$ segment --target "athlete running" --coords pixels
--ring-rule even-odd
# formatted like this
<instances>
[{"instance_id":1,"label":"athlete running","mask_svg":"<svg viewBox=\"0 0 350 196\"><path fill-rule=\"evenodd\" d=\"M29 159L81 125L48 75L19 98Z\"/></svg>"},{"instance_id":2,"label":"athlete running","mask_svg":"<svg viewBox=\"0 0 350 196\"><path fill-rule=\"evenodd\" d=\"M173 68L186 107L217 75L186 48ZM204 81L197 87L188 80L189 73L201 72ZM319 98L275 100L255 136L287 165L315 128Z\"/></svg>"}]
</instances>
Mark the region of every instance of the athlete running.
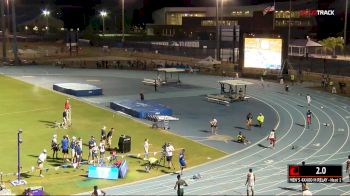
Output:
<instances>
[{"instance_id":1,"label":"athlete running","mask_svg":"<svg viewBox=\"0 0 350 196\"><path fill-rule=\"evenodd\" d=\"M349 183L350 181L350 156L349 154L348 159L346 162L346 171L349 175Z\"/></svg>"},{"instance_id":2,"label":"athlete running","mask_svg":"<svg viewBox=\"0 0 350 196\"><path fill-rule=\"evenodd\" d=\"M306 118L307 128L309 129L311 123L311 119L312 113L309 109L306 114Z\"/></svg>"},{"instance_id":3,"label":"athlete running","mask_svg":"<svg viewBox=\"0 0 350 196\"><path fill-rule=\"evenodd\" d=\"M272 129L267 139L269 142L270 140L270 144L272 144L272 148L274 151L275 148L276 136L274 128L273 131Z\"/></svg>"}]
</instances>

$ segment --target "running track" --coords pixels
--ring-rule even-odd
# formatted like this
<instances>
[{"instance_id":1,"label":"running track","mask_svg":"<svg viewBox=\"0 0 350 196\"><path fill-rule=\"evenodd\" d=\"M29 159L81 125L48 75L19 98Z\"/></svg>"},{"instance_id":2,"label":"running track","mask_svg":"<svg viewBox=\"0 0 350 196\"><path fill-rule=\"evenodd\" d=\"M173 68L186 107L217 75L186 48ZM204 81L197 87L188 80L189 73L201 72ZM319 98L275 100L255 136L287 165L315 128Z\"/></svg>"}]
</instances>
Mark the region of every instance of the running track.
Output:
<instances>
[{"instance_id":1,"label":"running track","mask_svg":"<svg viewBox=\"0 0 350 196\"><path fill-rule=\"evenodd\" d=\"M269 87L262 88L258 85L248 88L248 94L267 105L277 112L278 122L276 122L277 146L275 150L261 147L261 145L267 145L266 138L261 138L256 142L223 158L198 167L185 170L183 178L190 184L185 190L185 195L246 195L246 190L244 185L246 174L249 168L253 168L257 178L255 189L256 195L300 195L301 184L287 184L287 165L304 161L308 164L342 164L345 170L345 162L350 152L349 126L350 118L350 99L306 88L299 85L291 86L290 92L285 93L283 87L274 83L269 83ZM106 188L107 194L120 195L176 195L176 191L173 189L176 177L175 175L165 175L160 177L117 187ZM73 71L74 74L46 67L30 68L5 68L0 68L0 72L49 88L44 80L30 80L20 77L26 74L37 75L64 74L64 77L72 77L77 74L84 74L97 77L103 77L111 74L119 75L110 71L97 70L83 71ZM310 189L314 195L350 195L350 184L341 183L339 184L310 184ZM222 78L217 77L197 75L186 75L182 77L185 83L211 88L218 88L216 81ZM305 114L307 109L305 97L307 93L311 95L312 99L311 109L314 115L312 126L308 129L305 128ZM123 71L122 76L127 72L129 77L142 79L146 74L151 77L150 73ZM203 177L199 180L192 180L191 176L199 172ZM344 170L343 176L345 183L349 180ZM85 99L94 103L94 99ZM331 125L324 127L323 123ZM295 147L292 151L291 145Z\"/></svg>"}]
</instances>

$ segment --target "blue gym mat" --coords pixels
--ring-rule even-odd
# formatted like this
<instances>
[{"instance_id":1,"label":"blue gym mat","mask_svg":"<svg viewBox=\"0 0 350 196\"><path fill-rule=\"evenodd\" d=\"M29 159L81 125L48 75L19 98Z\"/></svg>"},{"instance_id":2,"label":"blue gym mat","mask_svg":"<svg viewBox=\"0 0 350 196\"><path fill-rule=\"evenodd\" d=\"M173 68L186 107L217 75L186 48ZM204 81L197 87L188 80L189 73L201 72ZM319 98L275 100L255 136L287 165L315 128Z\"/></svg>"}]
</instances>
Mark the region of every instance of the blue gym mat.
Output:
<instances>
[{"instance_id":1,"label":"blue gym mat","mask_svg":"<svg viewBox=\"0 0 350 196\"><path fill-rule=\"evenodd\" d=\"M132 116L139 118L145 118L149 115L166 115L171 116L173 112L172 113L172 109L168 107L158 103L150 101L143 101L127 100L123 100L125 101L111 102L110 101L110 106L113 110L120 111L121 111Z\"/></svg>"},{"instance_id":2,"label":"blue gym mat","mask_svg":"<svg viewBox=\"0 0 350 196\"><path fill-rule=\"evenodd\" d=\"M83 96L93 96L102 95L102 88L100 88L96 86L88 84L78 83L58 83L53 85L53 90L55 90L64 93L80 97Z\"/></svg>"}]
</instances>

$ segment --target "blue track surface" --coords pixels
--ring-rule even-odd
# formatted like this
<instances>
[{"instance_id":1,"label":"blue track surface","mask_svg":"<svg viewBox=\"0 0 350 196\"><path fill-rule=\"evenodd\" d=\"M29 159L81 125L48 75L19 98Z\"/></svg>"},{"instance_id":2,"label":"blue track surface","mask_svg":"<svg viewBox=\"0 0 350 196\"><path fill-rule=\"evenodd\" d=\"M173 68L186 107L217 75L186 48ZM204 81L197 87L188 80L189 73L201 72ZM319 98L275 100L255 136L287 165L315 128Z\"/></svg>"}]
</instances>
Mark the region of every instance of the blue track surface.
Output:
<instances>
[{"instance_id":1,"label":"blue track surface","mask_svg":"<svg viewBox=\"0 0 350 196\"><path fill-rule=\"evenodd\" d=\"M185 190L185 195L246 195L246 189L244 185L248 169L252 167L257 177L255 189L256 195L300 195L301 184L287 184L287 165L299 163L304 160L308 164L344 164L350 152L349 130L350 110L350 99L306 88L302 85L290 86L290 92L285 93L282 86L271 82L268 87L262 88L258 85L248 88L248 94L255 98L256 106L257 110L272 111L276 114L271 125L276 127L277 145L275 150L265 147L269 145L266 140L267 129L264 133L259 133L260 129L253 129L250 137L252 144L240 148L234 149L235 144L222 141L209 141L203 132L199 132L197 128L190 129L188 134L195 140L215 147L230 153L230 155L222 159L210 162L208 164L185 170L183 178L190 184ZM11 68L3 67L0 71L28 82L37 84L50 89L51 85L48 81L63 82L81 81L92 78L100 78L102 87L111 85L114 80L124 79L130 81L141 81L145 77L152 77L154 73L147 72L103 70L63 70L46 67L24 68ZM189 86L195 86L195 88L178 90L162 89L158 93L154 93L145 87L137 86L138 90L144 90L146 99L155 99L160 102L168 102L176 115L178 110L186 112L185 108L175 107L177 102L192 102L205 94L219 91L217 81L219 77L196 75L184 75L181 80ZM107 194L120 195L176 195L176 191L173 189L176 177L175 175L164 175L157 178L116 187L105 189ZM311 184L310 189L314 195L350 195L350 185L346 183L338 184ZM130 98L137 98L139 92L131 92L128 88L128 83L125 87L117 86L121 89L126 89L127 94L112 94L98 98L86 98L85 100L101 106L112 100ZM313 122L309 130L305 126L305 114L307 109L311 109L314 115ZM207 123L210 114L205 114L206 118L192 119L197 122L196 127ZM310 107L306 106L306 92L312 96L312 103ZM245 125L242 121L231 122L232 131L237 131L233 127ZM203 177L199 180L190 180L195 173L200 173ZM173 124L174 132L184 135L176 130L179 125ZM350 180L344 170L343 176L345 181ZM232 113L232 118L242 118L235 113ZM224 128L223 134L228 135L228 128ZM21 77L25 74L30 74L35 77ZM222 123L229 124L227 116ZM223 110L221 106L217 106L217 112ZM331 126L323 126L324 122ZM237 113L246 114L242 111Z\"/></svg>"}]
</instances>

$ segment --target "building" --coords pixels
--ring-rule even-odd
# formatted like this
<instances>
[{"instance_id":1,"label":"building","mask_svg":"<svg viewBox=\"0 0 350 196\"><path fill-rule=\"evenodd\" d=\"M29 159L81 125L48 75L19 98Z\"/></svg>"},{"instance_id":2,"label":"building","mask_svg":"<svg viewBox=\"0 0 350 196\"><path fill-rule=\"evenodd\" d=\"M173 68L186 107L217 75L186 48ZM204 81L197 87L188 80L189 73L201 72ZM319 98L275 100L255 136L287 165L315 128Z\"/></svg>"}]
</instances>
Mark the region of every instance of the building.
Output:
<instances>
[{"instance_id":1,"label":"building","mask_svg":"<svg viewBox=\"0 0 350 196\"><path fill-rule=\"evenodd\" d=\"M146 25L146 31L148 35L159 37L167 37L173 41L178 40L200 40L199 48L215 49L216 45L217 33L219 37L219 44L220 52L215 52L220 58L225 59L231 58L234 62L238 63L239 59L239 51L242 46L242 39L247 35L283 36L284 40L297 39L306 39L307 36L312 37L316 37L318 28L317 22L319 17L314 15L310 10L317 10L319 5L317 1L309 0L303 1L293 1L290 8L289 2L276 2L274 9L271 8L272 4L264 4L244 6L236 6L232 7L228 6L219 6L218 11L218 16L219 30L217 29L216 20L216 7L167 7L157 10L152 14L154 23ZM267 8L270 8L270 12L264 13Z\"/></svg>"},{"instance_id":2,"label":"building","mask_svg":"<svg viewBox=\"0 0 350 196\"><path fill-rule=\"evenodd\" d=\"M50 16L45 16L41 14L39 15L33 17L33 18L25 20L26 21L19 21L17 27L19 31L20 32L28 34L38 33L45 32L45 33L48 31L52 33L54 32L58 32L63 30L64 25L63 21L54 17Z\"/></svg>"},{"instance_id":3,"label":"building","mask_svg":"<svg viewBox=\"0 0 350 196\"><path fill-rule=\"evenodd\" d=\"M262 15L264 9L272 4L265 4L246 6L224 7L219 7L219 24L222 26L230 26L239 25L243 29L249 30L248 26L255 26L260 24L255 20L264 21L264 29L277 32L288 32L289 24L289 15L291 15L291 34L293 38L304 38L308 35L310 36L316 35L317 25L316 17L306 13L305 10L317 9L318 4L313 1L306 0L301 2L293 2L291 12L289 12L289 2L277 2L275 12L260 16L259 11ZM151 35L173 37L188 38L209 39L207 40L215 39L216 33L216 7L165 7L152 13L154 24L147 24L147 34Z\"/></svg>"}]
</instances>

